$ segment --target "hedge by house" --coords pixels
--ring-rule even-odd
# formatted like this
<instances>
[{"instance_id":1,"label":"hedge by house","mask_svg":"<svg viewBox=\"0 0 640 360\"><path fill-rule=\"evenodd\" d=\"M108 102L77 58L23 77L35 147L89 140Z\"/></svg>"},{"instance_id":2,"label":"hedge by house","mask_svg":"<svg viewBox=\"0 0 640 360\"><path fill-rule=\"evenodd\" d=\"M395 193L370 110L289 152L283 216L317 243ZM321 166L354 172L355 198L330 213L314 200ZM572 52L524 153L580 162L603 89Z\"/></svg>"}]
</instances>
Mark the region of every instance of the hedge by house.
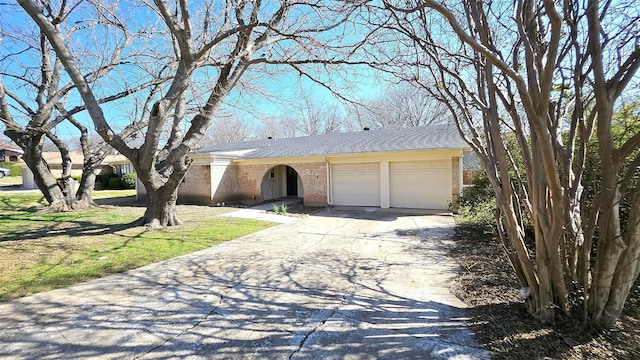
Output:
<instances>
[{"instance_id":1,"label":"hedge by house","mask_svg":"<svg viewBox=\"0 0 640 360\"><path fill-rule=\"evenodd\" d=\"M21 176L22 174L22 168L18 166L17 166L15 162L0 162L0 167L9 168L10 172L9 176Z\"/></svg>"}]
</instances>

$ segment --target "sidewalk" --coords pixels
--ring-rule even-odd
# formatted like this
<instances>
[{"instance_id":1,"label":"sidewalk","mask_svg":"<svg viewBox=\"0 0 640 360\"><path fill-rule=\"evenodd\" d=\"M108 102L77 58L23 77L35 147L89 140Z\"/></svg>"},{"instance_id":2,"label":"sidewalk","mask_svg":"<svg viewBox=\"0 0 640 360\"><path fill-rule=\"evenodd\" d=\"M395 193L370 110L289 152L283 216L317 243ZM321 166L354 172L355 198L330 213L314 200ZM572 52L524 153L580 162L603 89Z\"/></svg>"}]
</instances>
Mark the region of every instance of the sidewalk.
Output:
<instances>
[{"instance_id":1,"label":"sidewalk","mask_svg":"<svg viewBox=\"0 0 640 360\"><path fill-rule=\"evenodd\" d=\"M278 201L271 203L264 204L223 214L221 216L255 219L277 223L284 224L294 222L300 219L299 217L277 214L272 211L274 203L279 204L283 203L289 205L299 200L287 199L289 200Z\"/></svg>"}]
</instances>

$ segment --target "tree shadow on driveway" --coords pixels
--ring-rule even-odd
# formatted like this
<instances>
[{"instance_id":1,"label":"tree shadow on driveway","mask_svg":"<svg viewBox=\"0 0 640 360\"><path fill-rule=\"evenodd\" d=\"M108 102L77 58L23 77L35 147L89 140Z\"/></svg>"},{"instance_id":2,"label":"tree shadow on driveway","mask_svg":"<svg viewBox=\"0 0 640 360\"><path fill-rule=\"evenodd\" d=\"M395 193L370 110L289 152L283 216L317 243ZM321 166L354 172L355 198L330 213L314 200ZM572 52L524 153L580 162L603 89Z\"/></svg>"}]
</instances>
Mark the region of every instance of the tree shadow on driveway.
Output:
<instances>
[{"instance_id":1,"label":"tree shadow on driveway","mask_svg":"<svg viewBox=\"0 0 640 360\"><path fill-rule=\"evenodd\" d=\"M345 222L321 231L315 221L311 220L261 232L208 249L125 273L58 290L0 304L0 357L41 358L143 358L164 359L185 357L208 359L250 358L283 359L309 358L392 359L489 359L488 352L478 349L467 327L465 310L451 305L451 295L441 277L452 269L444 259L444 250L436 245L438 237L424 237L430 232L441 231L424 227L417 221L406 234L392 227L369 236L358 232L359 226L371 226L369 222ZM286 237L296 233L294 240Z\"/></svg>"}]
</instances>

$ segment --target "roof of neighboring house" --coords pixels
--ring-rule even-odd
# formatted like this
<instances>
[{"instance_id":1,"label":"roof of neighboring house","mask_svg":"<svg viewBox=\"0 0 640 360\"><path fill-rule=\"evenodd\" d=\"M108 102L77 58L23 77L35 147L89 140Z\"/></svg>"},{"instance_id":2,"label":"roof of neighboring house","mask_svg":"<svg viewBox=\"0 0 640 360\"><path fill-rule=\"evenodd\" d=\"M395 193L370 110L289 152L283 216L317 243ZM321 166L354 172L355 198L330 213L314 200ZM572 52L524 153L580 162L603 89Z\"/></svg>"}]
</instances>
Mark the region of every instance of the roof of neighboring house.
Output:
<instances>
[{"instance_id":1,"label":"roof of neighboring house","mask_svg":"<svg viewBox=\"0 0 640 360\"><path fill-rule=\"evenodd\" d=\"M119 154L115 154L117 155L110 155L106 156L102 163L102 164L107 165L120 165L130 163L130 160L123 155Z\"/></svg>"},{"instance_id":2,"label":"roof of neighboring house","mask_svg":"<svg viewBox=\"0 0 640 360\"><path fill-rule=\"evenodd\" d=\"M467 149L468 145L463 141L455 127L443 125L426 126L397 129L381 129L353 132L279 139L268 139L215 145L206 147L193 151L193 153L214 153L231 156L241 159L252 159L343 154L353 154L375 152L404 151L440 149Z\"/></svg>"},{"instance_id":3,"label":"roof of neighboring house","mask_svg":"<svg viewBox=\"0 0 640 360\"><path fill-rule=\"evenodd\" d=\"M42 156L49 166L53 168L62 168L62 158L60 153L55 151L50 152L43 152ZM72 164L71 169L82 169L84 164L84 157L83 152L73 151L69 153Z\"/></svg>"},{"instance_id":4,"label":"roof of neighboring house","mask_svg":"<svg viewBox=\"0 0 640 360\"><path fill-rule=\"evenodd\" d=\"M62 158L60 152L52 151L50 152L43 152L42 155L43 159L50 165L62 165ZM81 167L84 162L84 155L80 152L70 152L69 155L74 166L79 164Z\"/></svg>"},{"instance_id":5,"label":"roof of neighboring house","mask_svg":"<svg viewBox=\"0 0 640 360\"><path fill-rule=\"evenodd\" d=\"M23 154L23 151L14 145L2 142L0 142L0 151L5 150L11 151L16 153Z\"/></svg>"}]
</instances>

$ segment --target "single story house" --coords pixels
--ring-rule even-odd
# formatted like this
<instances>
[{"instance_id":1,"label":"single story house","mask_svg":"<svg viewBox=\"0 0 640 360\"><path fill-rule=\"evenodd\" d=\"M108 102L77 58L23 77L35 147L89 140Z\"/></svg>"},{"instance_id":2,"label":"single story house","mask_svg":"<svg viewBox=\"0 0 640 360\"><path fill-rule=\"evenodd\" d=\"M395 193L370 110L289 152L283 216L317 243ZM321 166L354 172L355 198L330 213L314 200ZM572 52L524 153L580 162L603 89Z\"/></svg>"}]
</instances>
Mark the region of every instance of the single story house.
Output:
<instances>
[{"instance_id":1,"label":"single story house","mask_svg":"<svg viewBox=\"0 0 640 360\"><path fill-rule=\"evenodd\" d=\"M115 174L121 176L129 173L133 173L136 171L130 161L124 156L120 154L113 154L107 156L103 161L100 168L100 174Z\"/></svg>"},{"instance_id":2,"label":"single story house","mask_svg":"<svg viewBox=\"0 0 640 360\"><path fill-rule=\"evenodd\" d=\"M0 162L18 162L22 161L23 150L19 149L12 145L4 143L0 143Z\"/></svg>"},{"instance_id":3,"label":"single story house","mask_svg":"<svg viewBox=\"0 0 640 360\"><path fill-rule=\"evenodd\" d=\"M433 125L400 129L384 129L280 139L269 138L261 140L215 145L193 151L190 155L193 162L179 189L178 199L182 202L210 205L226 202L258 203L287 196L301 197L305 205L316 206L331 205L433 209L445 210L462 191L463 152L470 149L453 126ZM138 196L143 199L146 195L142 186L138 186Z\"/></svg>"},{"instance_id":4,"label":"single story house","mask_svg":"<svg viewBox=\"0 0 640 360\"><path fill-rule=\"evenodd\" d=\"M107 156L99 168L98 173L117 173L118 170L123 171L132 168L130 161L121 155L111 155ZM49 152L43 152L42 156L54 176L59 179L62 175L62 160L60 152L54 151ZM84 160L84 154L79 151L74 151L69 153L72 162L71 171L71 176L78 176L82 175ZM19 164L22 169L22 189L36 189L37 187L33 174L24 162ZM122 175L122 173L117 174Z\"/></svg>"},{"instance_id":5,"label":"single story house","mask_svg":"<svg viewBox=\"0 0 640 360\"><path fill-rule=\"evenodd\" d=\"M60 153L55 151L43 152L42 157L49 167L52 173L56 178L60 178L62 175L62 159ZM35 182L34 175L25 163L23 163L18 166L22 167L22 189L37 189L37 186ZM69 155L72 162L71 175L82 175L83 160L84 158L82 152L71 152Z\"/></svg>"}]
</instances>

